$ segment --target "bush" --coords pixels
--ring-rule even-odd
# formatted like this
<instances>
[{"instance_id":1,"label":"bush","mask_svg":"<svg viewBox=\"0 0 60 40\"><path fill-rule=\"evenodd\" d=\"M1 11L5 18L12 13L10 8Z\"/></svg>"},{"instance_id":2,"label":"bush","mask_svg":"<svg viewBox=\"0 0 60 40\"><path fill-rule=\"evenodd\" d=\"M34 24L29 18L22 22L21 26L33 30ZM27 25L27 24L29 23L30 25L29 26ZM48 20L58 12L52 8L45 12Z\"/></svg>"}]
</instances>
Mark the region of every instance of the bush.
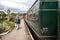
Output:
<instances>
[{"instance_id":1,"label":"bush","mask_svg":"<svg viewBox=\"0 0 60 40\"><path fill-rule=\"evenodd\" d=\"M0 24L0 32L1 34L4 30L3 26L4 25Z\"/></svg>"},{"instance_id":2,"label":"bush","mask_svg":"<svg viewBox=\"0 0 60 40\"><path fill-rule=\"evenodd\" d=\"M5 23L7 23L9 27L10 25L10 30L14 28L15 23L10 21L9 23L9 21L5 21Z\"/></svg>"},{"instance_id":3,"label":"bush","mask_svg":"<svg viewBox=\"0 0 60 40\"><path fill-rule=\"evenodd\" d=\"M6 20L4 21L3 22L0 26L0 33L2 33L13 29L15 24L14 22L10 22Z\"/></svg>"}]
</instances>

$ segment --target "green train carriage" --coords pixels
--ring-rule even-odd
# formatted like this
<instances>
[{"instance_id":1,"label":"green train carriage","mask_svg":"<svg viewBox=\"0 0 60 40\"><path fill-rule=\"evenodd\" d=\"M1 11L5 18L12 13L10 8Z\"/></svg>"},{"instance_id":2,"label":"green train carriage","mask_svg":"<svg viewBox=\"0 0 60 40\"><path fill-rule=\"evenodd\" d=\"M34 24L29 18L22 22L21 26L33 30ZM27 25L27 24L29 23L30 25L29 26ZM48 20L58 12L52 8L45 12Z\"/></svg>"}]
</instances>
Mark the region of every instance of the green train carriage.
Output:
<instances>
[{"instance_id":1,"label":"green train carriage","mask_svg":"<svg viewBox=\"0 0 60 40\"><path fill-rule=\"evenodd\" d=\"M58 29L57 25L58 19L57 21L58 13L58 1L56 0L42 0L44 1L40 0L37 0L32 6L29 10L26 15L27 15L27 18L26 22L30 25L30 27L34 32L40 39L36 39L39 40L41 39L42 40L57 40L57 27Z\"/></svg>"}]
</instances>

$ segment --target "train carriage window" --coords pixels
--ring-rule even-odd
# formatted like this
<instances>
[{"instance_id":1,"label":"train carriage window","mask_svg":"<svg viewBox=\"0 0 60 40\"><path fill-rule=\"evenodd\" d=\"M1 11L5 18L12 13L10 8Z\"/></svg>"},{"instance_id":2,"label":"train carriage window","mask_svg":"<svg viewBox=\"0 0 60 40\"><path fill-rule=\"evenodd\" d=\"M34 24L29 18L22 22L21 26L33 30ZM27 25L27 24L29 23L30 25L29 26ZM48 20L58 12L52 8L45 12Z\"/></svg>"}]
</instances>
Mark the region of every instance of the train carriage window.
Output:
<instances>
[{"instance_id":1,"label":"train carriage window","mask_svg":"<svg viewBox=\"0 0 60 40\"><path fill-rule=\"evenodd\" d=\"M33 29L36 33L40 35L40 31L38 30L40 30L40 26L39 25L41 24L37 23L41 21L38 20L39 14L39 1L37 2L36 3L29 11L28 14L28 20L31 24Z\"/></svg>"}]
</instances>

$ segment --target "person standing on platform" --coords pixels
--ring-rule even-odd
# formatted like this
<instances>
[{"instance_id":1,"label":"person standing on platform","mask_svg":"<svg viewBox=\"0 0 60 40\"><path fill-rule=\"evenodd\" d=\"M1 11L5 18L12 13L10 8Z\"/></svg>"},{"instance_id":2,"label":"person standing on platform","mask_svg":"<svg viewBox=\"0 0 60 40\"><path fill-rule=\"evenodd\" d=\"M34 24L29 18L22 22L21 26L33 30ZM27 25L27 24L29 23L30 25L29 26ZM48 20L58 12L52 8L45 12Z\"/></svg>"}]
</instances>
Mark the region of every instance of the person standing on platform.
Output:
<instances>
[{"instance_id":1,"label":"person standing on platform","mask_svg":"<svg viewBox=\"0 0 60 40\"><path fill-rule=\"evenodd\" d=\"M18 31L20 24L20 20L19 15L16 15L15 22L15 26Z\"/></svg>"}]
</instances>

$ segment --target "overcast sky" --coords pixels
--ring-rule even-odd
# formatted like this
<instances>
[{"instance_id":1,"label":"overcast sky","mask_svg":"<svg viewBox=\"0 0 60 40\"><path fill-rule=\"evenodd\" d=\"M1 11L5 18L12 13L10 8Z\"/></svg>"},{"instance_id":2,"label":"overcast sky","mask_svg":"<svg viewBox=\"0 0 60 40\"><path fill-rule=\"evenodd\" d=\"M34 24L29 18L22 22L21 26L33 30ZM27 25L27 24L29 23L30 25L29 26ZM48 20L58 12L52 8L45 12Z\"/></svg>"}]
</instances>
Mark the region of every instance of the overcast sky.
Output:
<instances>
[{"instance_id":1,"label":"overcast sky","mask_svg":"<svg viewBox=\"0 0 60 40\"><path fill-rule=\"evenodd\" d=\"M36 0L0 0L0 10L2 10L6 12L8 8L12 11L10 12L18 12L16 13L21 12L23 12L21 13L27 12L32 5Z\"/></svg>"}]
</instances>

